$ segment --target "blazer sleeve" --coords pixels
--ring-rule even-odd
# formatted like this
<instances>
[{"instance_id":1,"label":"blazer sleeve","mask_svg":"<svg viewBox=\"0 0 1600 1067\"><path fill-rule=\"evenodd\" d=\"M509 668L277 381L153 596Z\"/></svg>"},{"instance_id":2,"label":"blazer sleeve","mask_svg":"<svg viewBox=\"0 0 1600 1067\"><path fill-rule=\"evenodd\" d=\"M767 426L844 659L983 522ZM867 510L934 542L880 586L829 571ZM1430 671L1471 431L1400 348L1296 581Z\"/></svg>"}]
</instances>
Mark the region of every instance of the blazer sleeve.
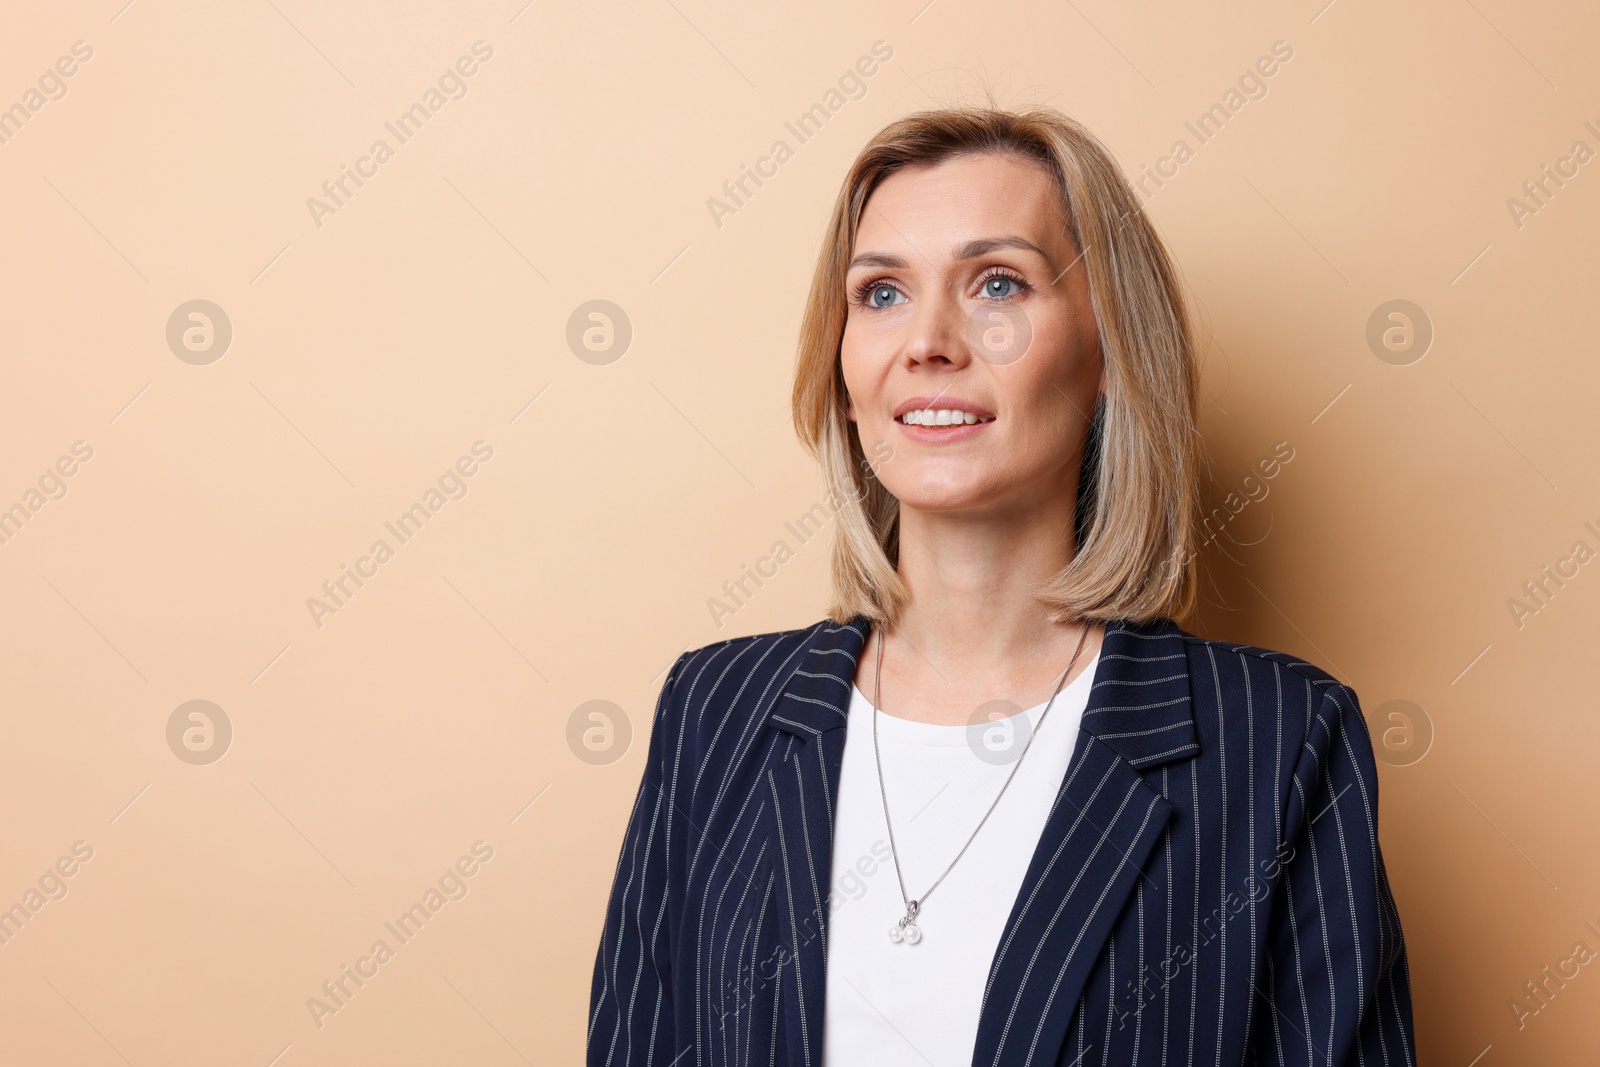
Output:
<instances>
[{"instance_id":1,"label":"blazer sleeve","mask_svg":"<svg viewBox=\"0 0 1600 1067\"><path fill-rule=\"evenodd\" d=\"M673 794L678 780L674 768L683 716L674 709L674 686L691 653L683 653L671 669L658 697L642 779L624 837L608 901L592 980L586 1063L591 1067L641 1067L672 1064L678 1054L671 968L674 924L669 917L669 880L675 854L680 856L687 822Z\"/></svg>"},{"instance_id":2,"label":"blazer sleeve","mask_svg":"<svg viewBox=\"0 0 1600 1067\"><path fill-rule=\"evenodd\" d=\"M1270 946L1254 1026L1255 1062L1296 1067L1351 1067L1363 1063L1407 1067L1416 1063L1407 957L1399 919L1386 874L1378 836L1378 777L1370 739L1354 690L1329 678L1288 784L1284 837L1276 862L1268 934Z\"/></svg>"}]
</instances>

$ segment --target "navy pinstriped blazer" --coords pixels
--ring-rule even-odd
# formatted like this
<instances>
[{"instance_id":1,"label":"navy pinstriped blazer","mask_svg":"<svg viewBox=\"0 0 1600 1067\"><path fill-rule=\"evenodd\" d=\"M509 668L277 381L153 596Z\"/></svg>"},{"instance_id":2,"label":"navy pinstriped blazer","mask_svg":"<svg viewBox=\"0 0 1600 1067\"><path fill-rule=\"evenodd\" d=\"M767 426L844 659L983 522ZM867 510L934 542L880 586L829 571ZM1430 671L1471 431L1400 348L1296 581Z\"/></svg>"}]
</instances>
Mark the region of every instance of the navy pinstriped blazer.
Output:
<instances>
[{"instance_id":1,"label":"navy pinstriped blazer","mask_svg":"<svg viewBox=\"0 0 1600 1067\"><path fill-rule=\"evenodd\" d=\"M1378 843L1378 781L1370 741L1354 692L1320 669L1287 654L1200 638L1163 619L1108 624L1076 747L990 966L972 1062L976 1065L1284 1065L1413 1067L1415 1055L1406 952ZM833 818L852 682L871 622L858 619L732 639L682 654L661 690L641 786L621 849L593 977L587 1051L590 1065L821 1065Z\"/></svg>"}]
</instances>

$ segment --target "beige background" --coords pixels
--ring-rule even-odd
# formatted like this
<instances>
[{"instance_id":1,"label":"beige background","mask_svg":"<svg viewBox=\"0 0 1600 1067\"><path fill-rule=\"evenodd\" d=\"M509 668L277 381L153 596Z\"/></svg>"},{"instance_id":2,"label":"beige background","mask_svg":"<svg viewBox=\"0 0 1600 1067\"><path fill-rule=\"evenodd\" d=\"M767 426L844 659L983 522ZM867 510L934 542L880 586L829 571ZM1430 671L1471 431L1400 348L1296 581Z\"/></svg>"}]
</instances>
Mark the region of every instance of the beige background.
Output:
<instances>
[{"instance_id":1,"label":"beige background","mask_svg":"<svg viewBox=\"0 0 1600 1067\"><path fill-rule=\"evenodd\" d=\"M10 7L0 45L0 107L19 102L78 40L94 54L0 146L5 387L0 392L0 507L22 504L27 519L0 548L5 743L0 750L0 908L25 903L60 857L73 874L0 948L0 1059L9 1064L511 1064L578 1060L600 917L663 672L685 647L813 622L824 607L827 538L801 546L784 527L824 496L790 430L786 406L796 322L827 209L853 152L891 117L991 87L1005 103L1052 102L1098 131L1133 176L1152 165L1279 40L1294 56L1148 202L1194 294L1203 345L1210 504L1251 499L1204 556L1208 601L1189 629L1302 654L1356 687L1384 748L1382 838L1409 943L1422 1061L1457 1066L1574 1063L1597 1042L1600 978L1591 965L1537 1002L1524 987L1585 945L1600 952L1594 658L1600 565L1587 564L1520 626L1507 602L1581 541L1600 550L1595 340L1600 164L1589 163L1519 228L1506 201L1581 140L1600 150L1595 9L1576 2L1147 4L752 4L680 0L614 5L110 1ZM307 1006L455 863L481 840L494 856L320 1028ZM1365 338L1373 311L1394 298L1416 302L1436 331L1425 357L1403 366L1379 360ZM570 315L593 298L616 303L633 327L626 354L603 366L579 360L565 338ZM167 346L168 317L195 298L222 307L234 334L222 359L195 366ZM187 700L213 701L233 728L223 759L193 766L168 747L167 721ZM806 145L785 130L881 39L894 54ZM479 40L494 53L405 145L384 130ZM494 452L407 544L384 530L480 440ZM637 733L591 765L569 743L569 720L589 700L612 701ZM796 556L719 628L706 603L783 538ZM782 137L795 154L719 228L706 202ZM382 137L395 151L319 228L305 202ZM396 551L320 628L306 602L383 537ZM78 441L91 450L53 500L28 495ZM1246 479L1281 441L1295 456L1269 482Z\"/></svg>"}]
</instances>

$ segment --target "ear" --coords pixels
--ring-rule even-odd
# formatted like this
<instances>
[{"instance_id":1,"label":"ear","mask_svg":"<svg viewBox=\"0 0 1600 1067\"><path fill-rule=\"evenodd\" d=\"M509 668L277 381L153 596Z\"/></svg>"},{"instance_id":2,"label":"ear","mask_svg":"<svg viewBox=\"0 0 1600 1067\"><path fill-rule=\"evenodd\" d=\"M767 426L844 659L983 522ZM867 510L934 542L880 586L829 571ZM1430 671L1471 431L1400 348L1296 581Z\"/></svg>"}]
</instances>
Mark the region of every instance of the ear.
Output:
<instances>
[{"instance_id":1,"label":"ear","mask_svg":"<svg viewBox=\"0 0 1600 1067\"><path fill-rule=\"evenodd\" d=\"M846 396L846 416L851 421L857 421L854 406L853 399L847 391Z\"/></svg>"}]
</instances>

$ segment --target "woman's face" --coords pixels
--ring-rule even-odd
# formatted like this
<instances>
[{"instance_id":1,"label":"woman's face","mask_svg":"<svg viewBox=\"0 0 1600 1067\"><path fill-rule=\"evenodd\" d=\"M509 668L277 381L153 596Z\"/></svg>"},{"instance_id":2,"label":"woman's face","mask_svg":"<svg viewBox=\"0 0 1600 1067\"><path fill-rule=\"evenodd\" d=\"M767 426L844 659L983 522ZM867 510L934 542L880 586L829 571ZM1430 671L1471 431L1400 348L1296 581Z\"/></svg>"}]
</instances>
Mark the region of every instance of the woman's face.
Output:
<instances>
[{"instance_id":1,"label":"woman's face","mask_svg":"<svg viewBox=\"0 0 1600 1067\"><path fill-rule=\"evenodd\" d=\"M848 410L868 456L882 455L881 441L894 450L874 473L904 507L929 511L1007 511L1044 502L1071 502L1088 424L1104 380L1085 267L1069 235L1053 182L1041 166L1006 154L956 156L939 164L902 169L881 182L865 205L847 278L848 314L841 347L842 371L849 398Z\"/></svg>"}]
</instances>

